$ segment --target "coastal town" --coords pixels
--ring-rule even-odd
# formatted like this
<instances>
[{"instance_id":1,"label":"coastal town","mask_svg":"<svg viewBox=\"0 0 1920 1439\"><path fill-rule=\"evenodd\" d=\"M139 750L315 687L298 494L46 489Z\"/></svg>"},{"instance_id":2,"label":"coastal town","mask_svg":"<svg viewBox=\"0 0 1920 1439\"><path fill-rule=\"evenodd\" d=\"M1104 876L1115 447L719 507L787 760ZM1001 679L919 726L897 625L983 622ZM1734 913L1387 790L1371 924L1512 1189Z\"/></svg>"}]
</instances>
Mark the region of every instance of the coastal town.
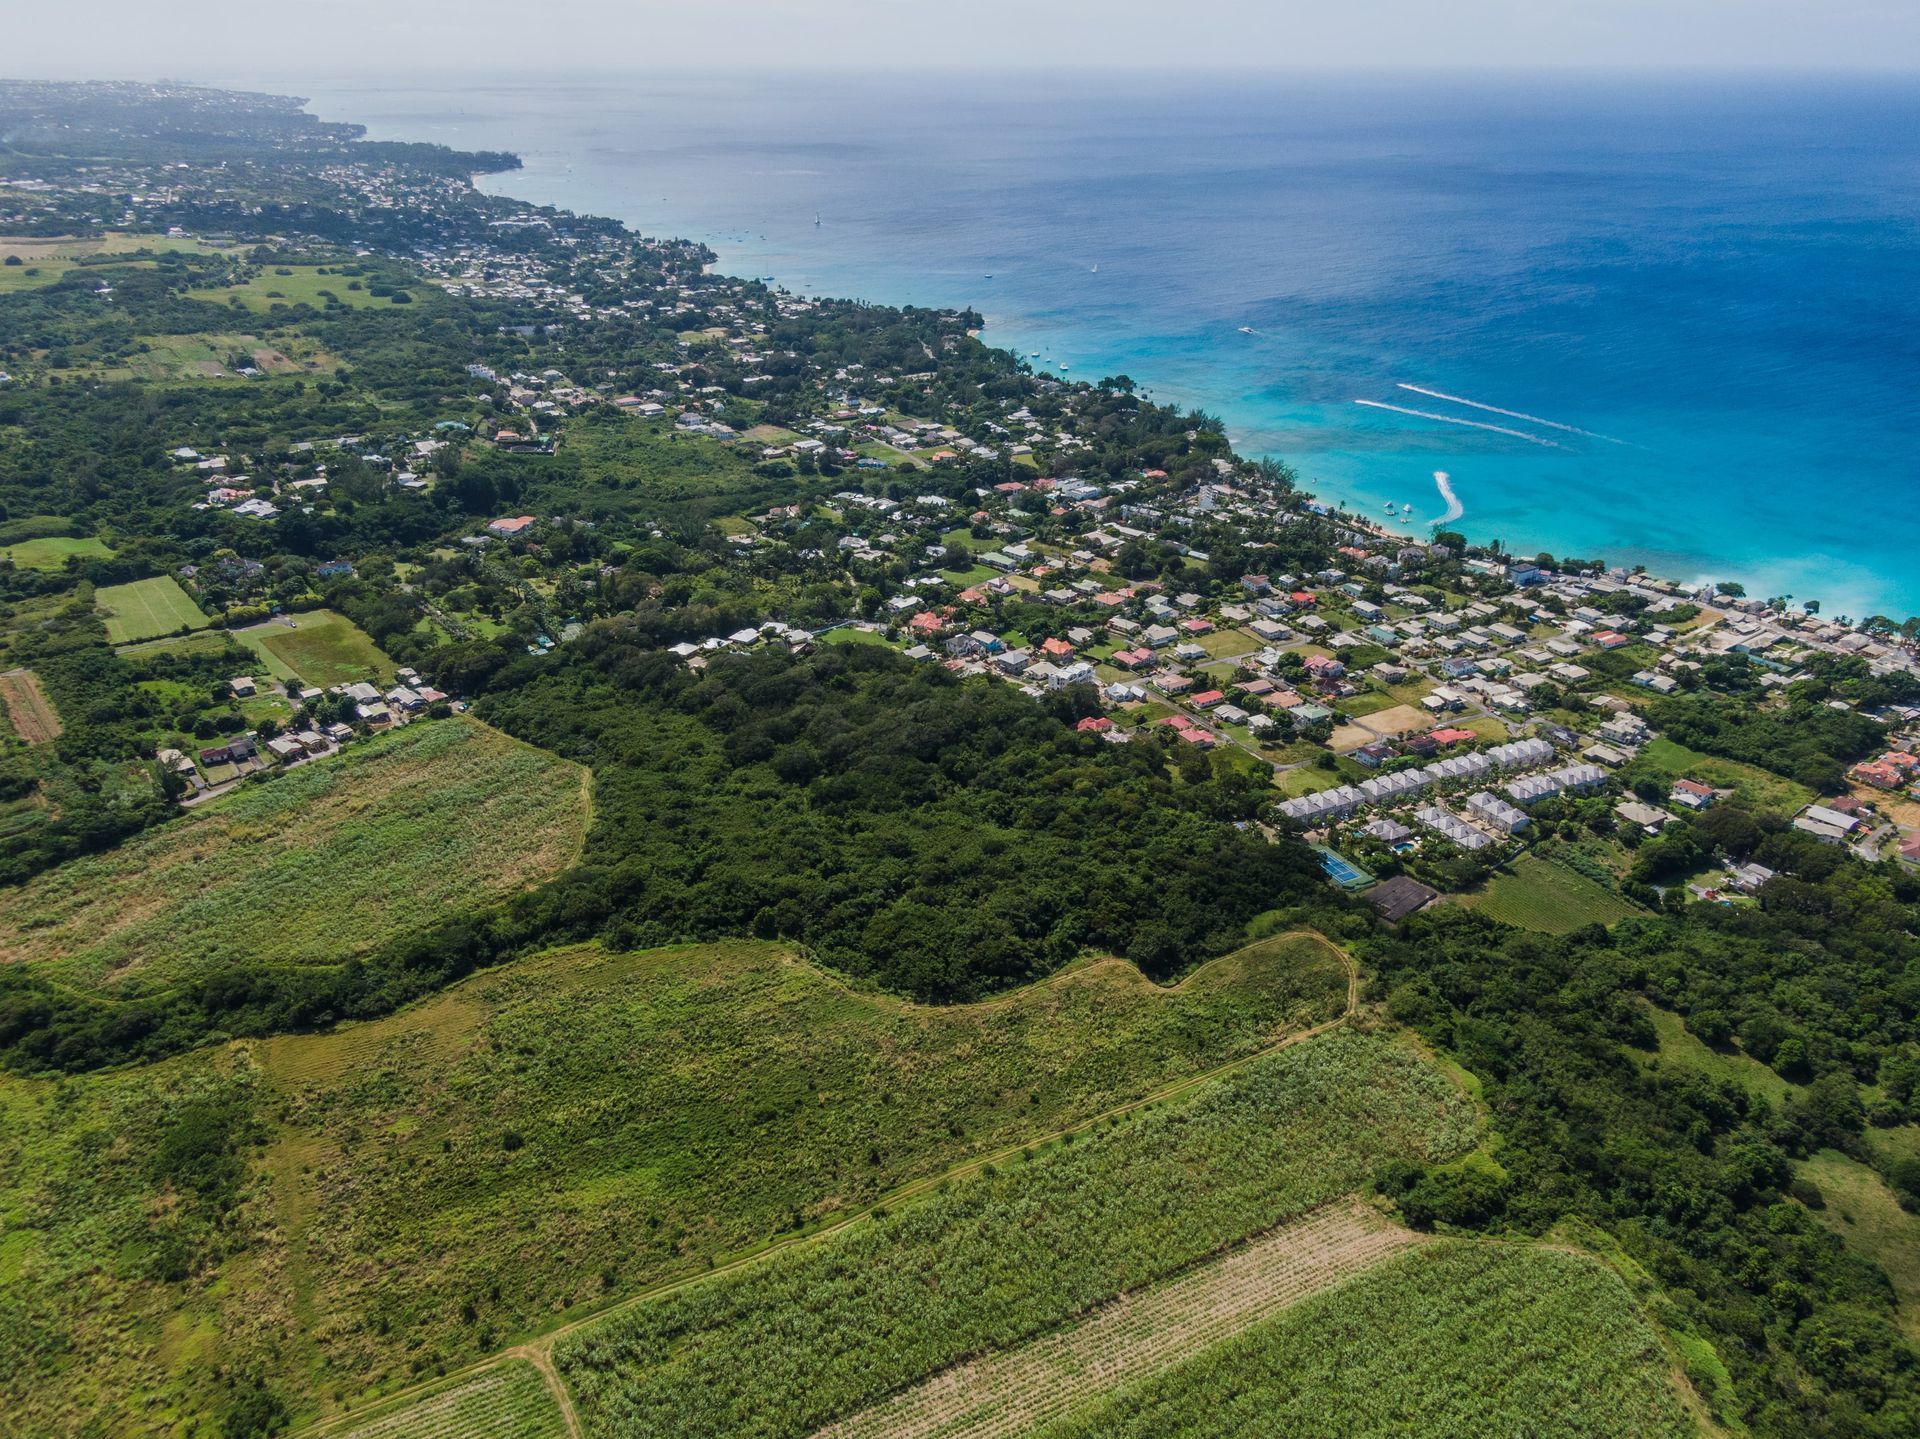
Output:
<instances>
[{"instance_id":1,"label":"coastal town","mask_svg":"<svg viewBox=\"0 0 1920 1439\"><path fill-rule=\"evenodd\" d=\"M1279 456L1242 454L1221 418L999 347L975 310L867 305L720 273L706 247L477 190L515 157L369 140L286 99L164 85L1 84L0 339L0 1269L28 1300L0 1312L24 1359L0 1381L0 1408L37 1434L334 1435L888 1434L901 1412L987 1415L1040 1346L1074 1374L1229 1316L1238 1333L1415 1276L1355 1331L1425 1362L1424 1325L1471 1331L1475 1366L1440 1374L1477 1417L1515 1365L1604 1406L1665 1416L1643 1432L1891 1437L1920 1403L1909 1230L1920 1194L1920 617L1848 615L1435 521L1330 503ZM1385 1434L1428 1401L1396 1389ZM1390 1346L1373 1335L1403 1310L1419 1323Z\"/></svg>"}]
</instances>

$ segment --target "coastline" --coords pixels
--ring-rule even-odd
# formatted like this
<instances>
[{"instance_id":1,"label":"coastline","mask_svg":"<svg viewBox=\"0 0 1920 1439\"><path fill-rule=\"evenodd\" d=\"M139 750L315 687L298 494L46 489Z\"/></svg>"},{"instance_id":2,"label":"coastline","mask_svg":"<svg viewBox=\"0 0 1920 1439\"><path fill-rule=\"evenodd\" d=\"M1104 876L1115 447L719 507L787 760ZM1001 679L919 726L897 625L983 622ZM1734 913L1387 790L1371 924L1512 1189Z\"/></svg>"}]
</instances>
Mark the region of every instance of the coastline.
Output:
<instances>
[{"instance_id":1,"label":"coastline","mask_svg":"<svg viewBox=\"0 0 1920 1439\"><path fill-rule=\"evenodd\" d=\"M987 317L983 341L1053 369L1055 360L1070 361L1073 380L1127 372L1154 402L1221 413L1237 453L1286 461L1300 472L1300 488L1328 506L1363 515L1408 495L1409 474L1448 469L1476 499L1466 531L1475 543L1501 542L1514 552L1572 555L1659 574L1689 589L1739 579L1751 593L1820 598L1824 612L1864 618L1878 610L1897 620L1920 604L1900 590L1899 567L1864 543L1839 549L1831 536L1809 535L1803 549L1781 548L1778 517L1766 529L1726 513L1703 529L1669 502L1674 494L1704 497L1730 483L1677 467L1665 499L1626 473L1611 485L1598 458L1578 485L1524 474L1507 455L1487 454L1421 433L1382 433L1337 423L1307 400L1275 419L1274 398L1287 390L1281 380L1259 394L1242 391L1237 374L1209 362L1234 355L1233 341L1286 348L1288 336L1264 324L1243 337L1229 316L1211 341L1135 333L1086 309L1092 282L1138 274L1123 254L1107 253L1098 276L1090 254L1051 265L1014 258L983 272L961 272L946 254L900 245L913 259L874 268L872 284L856 278L875 230L851 234L859 217L828 212L826 229L782 236L772 218L719 229L696 216L719 205L674 172L674 185L623 155L598 162L560 125L541 131L548 114L537 106L516 118L511 102L490 110L478 96L436 113L425 91L394 107L373 102L369 135L515 148L504 127L519 125L521 169L475 176L483 193L615 219L633 233L690 236L718 252L717 273L767 277L796 296L862 296L877 302L977 309ZM1601 413L1586 426L1546 419L1554 437L1482 435L1492 446L1554 456L1556 441L1592 436L1609 446L1630 444L1596 432L1618 429ZM1374 405L1404 391L1445 400L1477 390L1453 375L1416 373L1382 379ZM1414 420L1400 428L1469 434L1508 415L1531 421L1528 411L1466 399L1477 419L1444 415L1445 426ZM1002 288L1009 271L1025 265L1030 289L1058 271L1052 309ZM345 95L307 105L359 120ZM1349 391L1321 408L1350 407L1364 392ZM746 171L753 180L787 171Z\"/></svg>"}]
</instances>

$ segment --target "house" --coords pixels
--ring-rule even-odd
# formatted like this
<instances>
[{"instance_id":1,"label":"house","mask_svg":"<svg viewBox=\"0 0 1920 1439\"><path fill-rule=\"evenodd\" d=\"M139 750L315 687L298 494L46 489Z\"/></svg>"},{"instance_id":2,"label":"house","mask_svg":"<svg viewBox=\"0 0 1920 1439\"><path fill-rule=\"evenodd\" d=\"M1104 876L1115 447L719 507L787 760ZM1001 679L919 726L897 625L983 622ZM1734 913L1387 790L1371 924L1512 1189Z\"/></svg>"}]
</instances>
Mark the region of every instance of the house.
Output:
<instances>
[{"instance_id":1,"label":"house","mask_svg":"<svg viewBox=\"0 0 1920 1439\"><path fill-rule=\"evenodd\" d=\"M1673 802L1694 810L1700 810L1709 807L1718 796L1712 787L1690 779L1683 779L1673 785L1670 796Z\"/></svg>"},{"instance_id":2,"label":"house","mask_svg":"<svg viewBox=\"0 0 1920 1439\"><path fill-rule=\"evenodd\" d=\"M1209 709L1222 703L1226 698L1224 693L1217 689L1210 689L1192 696L1190 702L1195 708L1204 709Z\"/></svg>"},{"instance_id":3,"label":"house","mask_svg":"<svg viewBox=\"0 0 1920 1439\"><path fill-rule=\"evenodd\" d=\"M1621 822L1636 826L1650 834L1656 834L1675 821L1675 816L1663 809L1634 800L1626 800L1617 805L1615 811Z\"/></svg>"},{"instance_id":4,"label":"house","mask_svg":"<svg viewBox=\"0 0 1920 1439\"><path fill-rule=\"evenodd\" d=\"M1868 760L1854 765L1848 772L1849 779L1885 790L1899 789L1906 779L1901 770L1883 760Z\"/></svg>"},{"instance_id":5,"label":"house","mask_svg":"<svg viewBox=\"0 0 1920 1439\"><path fill-rule=\"evenodd\" d=\"M1382 842L1390 845L1403 843L1412 837L1413 830L1391 819L1382 817L1371 820L1362 827L1362 833Z\"/></svg>"},{"instance_id":6,"label":"house","mask_svg":"<svg viewBox=\"0 0 1920 1439\"><path fill-rule=\"evenodd\" d=\"M1092 716L1081 719L1075 726L1076 732L1103 734L1113 729L1114 725L1111 719L1105 716Z\"/></svg>"},{"instance_id":7,"label":"house","mask_svg":"<svg viewBox=\"0 0 1920 1439\"><path fill-rule=\"evenodd\" d=\"M239 676L229 680L229 686L234 696L238 698L253 697L257 693L254 678L246 676Z\"/></svg>"},{"instance_id":8,"label":"house","mask_svg":"<svg viewBox=\"0 0 1920 1439\"><path fill-rule=\"evenodd\" d=\"M1752 894L1776 876L1776 872L1765 866L1750 862L1730 867L1727 887L1741 893Z\"/></svg>"},{"instance_id":9,"label":"house","mask_svg":"<svg viewBox=\"0 0 1920 1439\"><path fill-rule=\"evenodd\" d=\"M1815 804L1807 807L1792 823L1795 828L1825 843L1843 843L1864 827L1859 819L1823 805Z\"/></svg>"},{"instance_id":10,"label":"house","mask_svg":"<svg viewBox=\"0 0 1920 1439\"><path fill-rule=\"evenodd\" d=\"M1305 659L1304 664L1309 675L1318 680L1337 679L1346 673L1345 665L1339 659L1326 655L1311 655Z\"/></svg>"},{"instance_id":11,"label":"house","mask_svg":"<svg viewBox=\"0 0 1920 1439\"><path fill-rule=\"evenodd\" d=\"M498 519L488 523L485 528L490 534L503 538L512 538L520 536L534 525L535 517L527 515Z\"/></svg>"}]
</instances>

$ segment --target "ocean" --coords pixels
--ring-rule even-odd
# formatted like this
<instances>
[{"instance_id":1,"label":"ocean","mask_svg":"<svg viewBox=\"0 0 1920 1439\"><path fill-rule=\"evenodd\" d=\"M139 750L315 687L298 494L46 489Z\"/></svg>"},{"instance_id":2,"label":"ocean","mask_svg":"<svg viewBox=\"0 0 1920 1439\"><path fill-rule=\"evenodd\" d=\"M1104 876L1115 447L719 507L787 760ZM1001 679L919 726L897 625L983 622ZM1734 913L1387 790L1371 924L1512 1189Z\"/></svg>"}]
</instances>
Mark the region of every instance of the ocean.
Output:
<instances>
[{"instance_id":1,"label":"ocean","mask_svg":"<svg viewBox=\"0 0 1920 1439\"><path fill-rule=\"evenodd\" d=\"M1075 380L1125 372L1156 399L1220 415L1241 452L1284 458L1320 496L1417 535L1454 509L1453 529L1524 552L1600 558L1684 580L1739 579L1751 593L1818 600L1828 615L1920 614L1920 84L1911 80L1666 77L841 75L722 78L521 76L493 81L256 82L311 96L316 114L365 123L373 135L519 152L527 168L483 180L490 191L620 218L639 232L703 239L730 273L767 276L796 291L980 310L987 338Z\"/></svg>"}]
</instances>

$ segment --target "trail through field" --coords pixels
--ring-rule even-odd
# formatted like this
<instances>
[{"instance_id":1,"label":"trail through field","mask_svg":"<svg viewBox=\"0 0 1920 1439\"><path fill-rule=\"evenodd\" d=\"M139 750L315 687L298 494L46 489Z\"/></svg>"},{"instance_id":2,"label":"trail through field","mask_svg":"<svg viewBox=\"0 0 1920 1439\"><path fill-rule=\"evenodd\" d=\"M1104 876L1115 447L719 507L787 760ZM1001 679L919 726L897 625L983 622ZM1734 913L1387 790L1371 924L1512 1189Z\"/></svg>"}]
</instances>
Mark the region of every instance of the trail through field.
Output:
<instances>
[{"instance_id":1,"label":"trail through field","mask_svg":"<svg viewBox=\"0 0 1920 1439\"><path fill-rule=\"evenodd\" d=\"M820 1430L814 1439L1006 1439L1029 1432L1124 1383L1138 1382L1240 1332L1259 1320L1368 1269L1423 1240L1354 1200L1334 1204L1155 1288L1119 1296L1079 1323L1024 1345L954 1366L848 1419Z\"/></svg>"},{"instance_id":2,"label":"trail through field","mask_svg":"<svg viewBox=\"0 0 1920 1439\"><path fill-rule=\"evenodd\" d=\"M38 683L37 677L28 669L16 669L0 674L0 702L4 703L11 726L18 737L29 745L48 743L62 734L62 724Z\"/></svg>"}]
</instances>

